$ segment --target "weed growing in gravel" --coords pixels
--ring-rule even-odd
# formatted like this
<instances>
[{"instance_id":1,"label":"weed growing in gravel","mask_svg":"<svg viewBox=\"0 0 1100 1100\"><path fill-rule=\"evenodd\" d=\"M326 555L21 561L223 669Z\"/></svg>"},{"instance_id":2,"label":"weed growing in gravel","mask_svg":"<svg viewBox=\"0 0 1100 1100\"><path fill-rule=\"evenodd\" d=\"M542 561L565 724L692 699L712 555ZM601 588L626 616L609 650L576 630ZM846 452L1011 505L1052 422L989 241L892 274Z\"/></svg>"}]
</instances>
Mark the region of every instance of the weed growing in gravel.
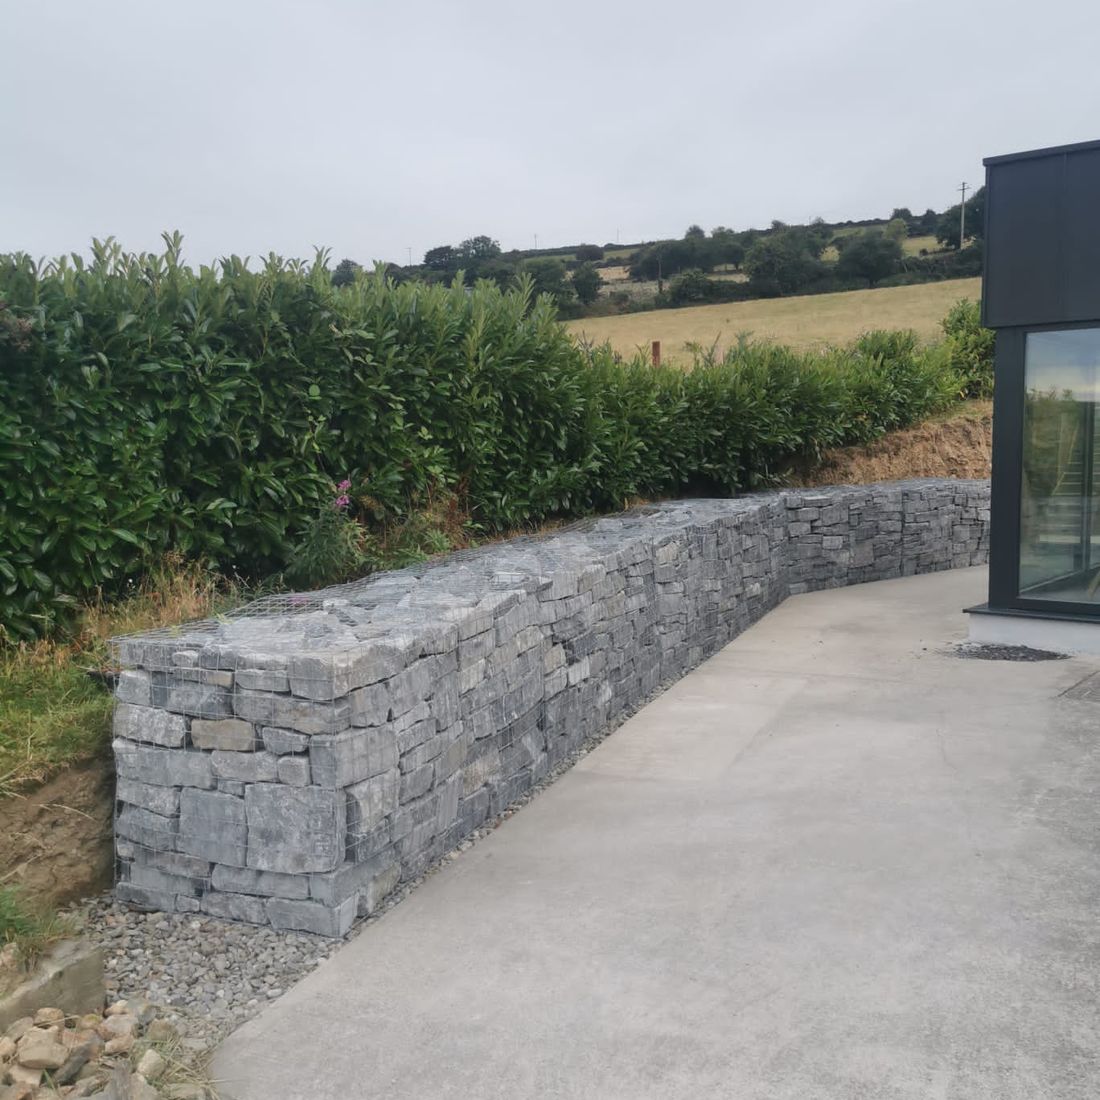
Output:
<instances>
[{"instance_id":1,"label":"weed growing in gravel","mask_svg":"<svg viewBox=\"0 0 1100 1100\"><path fill-rule=\"evenodd\" d=\"M27 900L16 887L0 887L0 945L15 945L20 971L28 969L46 948L69 933L71 925L52 911L36 907ZM0 987L5 983L6 974L0 971Z\"/></svg>"}]
</instances>

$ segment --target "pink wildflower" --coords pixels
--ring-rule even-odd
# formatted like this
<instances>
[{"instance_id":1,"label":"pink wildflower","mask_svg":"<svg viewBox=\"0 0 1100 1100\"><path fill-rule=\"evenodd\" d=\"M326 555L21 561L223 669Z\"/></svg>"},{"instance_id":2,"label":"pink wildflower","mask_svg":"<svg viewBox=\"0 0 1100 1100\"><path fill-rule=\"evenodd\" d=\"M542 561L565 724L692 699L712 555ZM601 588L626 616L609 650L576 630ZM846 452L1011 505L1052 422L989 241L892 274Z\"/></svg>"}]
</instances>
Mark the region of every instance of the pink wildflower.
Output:
<instances>
[{"instance_id":1,"label":"pink wildflower","mask_svg":"<svg viewBox=\"0 0 1100 1100\"><path fill-rule=\"evenodd\" d=\"M338 492L345 493L350 489L351 485L350 479L345 479L337 485Z\"/></svg>"}]
</instances>

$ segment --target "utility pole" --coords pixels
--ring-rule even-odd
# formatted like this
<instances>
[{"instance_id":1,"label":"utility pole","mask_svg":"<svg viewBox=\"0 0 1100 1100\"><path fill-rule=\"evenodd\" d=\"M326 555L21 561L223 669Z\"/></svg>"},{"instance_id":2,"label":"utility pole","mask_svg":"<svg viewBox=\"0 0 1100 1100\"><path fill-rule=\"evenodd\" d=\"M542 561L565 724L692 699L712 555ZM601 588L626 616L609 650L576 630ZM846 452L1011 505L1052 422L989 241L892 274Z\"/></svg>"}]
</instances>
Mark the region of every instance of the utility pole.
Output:
<instances>
[{"instance_id":1,"label":"utility pole","mask_svg":"<svg viewBox=\"0 0 1100 1100\"><path fill-rule=\"evenodd\" d=\"M412 263L411 254L412 256L412 250L411 246L407 246L408 262L408 266L411 267Z\"/></svg>"},{"instance_id":2,"label":"utility pole","mask_svg":"<svg viewBox=\"0 0 1100 1100\"><path fill-rule=\"evenodd\" d=\"M532 236L534 236L534 250L538 252L538 237L537 233Z\"/></svg>"},{"instance_id":3,"label":"utility pole","mask_svg":"<svg viewBox=\"0 0 1100 1100\"><path fill-rule=\"evenodd\" d=\"M960 184L959 191L961 192L960 215L960 229L959 246L960 250L963 248L965 235L965 210L966 192L969 186L965 181Z\"/></svg>"}]
</instances>

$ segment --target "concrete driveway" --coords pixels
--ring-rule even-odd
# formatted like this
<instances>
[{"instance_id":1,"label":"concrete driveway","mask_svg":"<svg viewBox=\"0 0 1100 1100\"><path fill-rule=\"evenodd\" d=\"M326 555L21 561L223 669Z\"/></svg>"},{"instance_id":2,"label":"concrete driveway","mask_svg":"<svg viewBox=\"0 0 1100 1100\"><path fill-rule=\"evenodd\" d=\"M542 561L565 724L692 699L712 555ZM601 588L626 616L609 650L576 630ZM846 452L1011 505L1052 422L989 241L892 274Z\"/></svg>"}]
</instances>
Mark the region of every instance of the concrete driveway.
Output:
<instances>
[{"instance_id":1,"label":"concrete driveway","mask_svg":"<svg viewBox=\"0 0 1100 1100\"><path fill-rule=\"evenodd\" d=\"M1093 1100L1100 1092L1100 703L1062 695L1100 665L1081 659L1035 663L962 660L950 651L967 629L960 608L984 598L985 572L979 568L794 597L640 713L501 828L455 860L224 1044L213 1068L236 1100L322 1100L326 1098L661 1098L939 1100Z\"/></svg>"}]
</instances>

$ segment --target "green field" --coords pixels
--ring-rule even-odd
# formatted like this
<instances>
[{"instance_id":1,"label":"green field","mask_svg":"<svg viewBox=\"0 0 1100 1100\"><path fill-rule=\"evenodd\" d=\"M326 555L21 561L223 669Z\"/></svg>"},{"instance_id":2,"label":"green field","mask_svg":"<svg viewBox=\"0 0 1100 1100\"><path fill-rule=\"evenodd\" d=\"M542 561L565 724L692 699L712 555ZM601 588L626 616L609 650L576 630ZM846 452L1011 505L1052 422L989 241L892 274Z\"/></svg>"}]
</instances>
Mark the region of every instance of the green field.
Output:
<instances>
[{"instance_id":1,"label":"green field","mask_svg":"<svg viewBox=\"0 0 1100 1100\"><path fill-rule=\"evenodd\" d=\"M925 342L941 336L940 323L950 306L960 298L979 299L981 291L981 279L969 278L907 286L658 310L568 322L568 329L577 336L594 343L610 342L615 350L626 356L641 348L648 354L652 340L661 340L664 358L687 359L689 343L731 345L740 334L749 333L753 339L784 343L803 350L845 343L871 329L914 329Z\"/></svg>"}]
</instances>

